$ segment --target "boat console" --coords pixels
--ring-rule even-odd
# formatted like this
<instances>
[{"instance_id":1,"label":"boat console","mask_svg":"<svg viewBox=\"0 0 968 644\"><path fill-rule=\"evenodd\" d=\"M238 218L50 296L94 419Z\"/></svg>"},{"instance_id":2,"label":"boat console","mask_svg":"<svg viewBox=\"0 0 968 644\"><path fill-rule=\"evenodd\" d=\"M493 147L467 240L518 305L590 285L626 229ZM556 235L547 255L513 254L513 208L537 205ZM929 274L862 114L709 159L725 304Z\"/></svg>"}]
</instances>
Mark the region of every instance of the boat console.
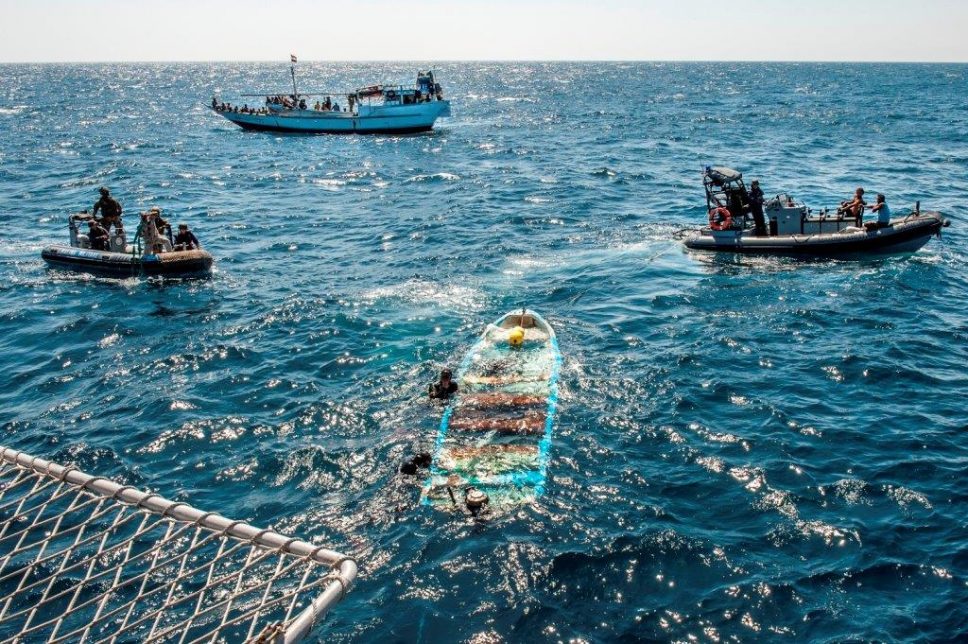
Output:
<instances>
[{"instance_id":1,"label":"boat console","mask_svg":"<svg viewBox=\"0 0 968 644\"><path fill-rule=\"evenodd\" d=\"M94 220L94 216L86 211L71 214L68 218L69 232L69 242L71 247L87 249L91 248L89 237L86 231L87 222ZM122 229L112 228L109 232L109 250L112 252L119 252L123 253L128 251L126 240L126 232ZM85 225L84 230L79 226Z\"/></svg>"},{"instance_id":2,"label":"boat console","mask_svg":"<svg viewBox=\"0 0 968 644\"><path fill-rule=\"evenodd\" d=\"M853 216L845 216L839 213L828 214L826 210L814 215L805 205L796 203L791 195L785 194L780 194L767 202L764 207L765 214L769 221L770 235L775 236L798 235L804 234L811 235L817 234L836 233L855 225L856 221Z\"/></svg>"}]
</instances>

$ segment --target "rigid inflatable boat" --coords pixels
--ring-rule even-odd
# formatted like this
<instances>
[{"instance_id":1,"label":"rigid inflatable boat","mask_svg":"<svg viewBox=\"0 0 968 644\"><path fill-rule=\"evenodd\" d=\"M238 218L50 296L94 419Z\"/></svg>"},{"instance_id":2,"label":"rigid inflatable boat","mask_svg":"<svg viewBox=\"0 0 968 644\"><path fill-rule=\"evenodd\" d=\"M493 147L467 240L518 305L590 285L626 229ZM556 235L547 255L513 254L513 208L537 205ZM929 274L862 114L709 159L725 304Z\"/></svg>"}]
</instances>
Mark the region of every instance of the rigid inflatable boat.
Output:
<instances>
[{"instance_id":1,"label":"rigid inflatable boat","mask_svg":"<svg viewBox=\"0 0 968 644\"><path fill-rule=\"evenodd\" d=\"M116 228L111 231L107 250L92 249L88 235L78 229L79 225L95 219L91 214L84 212L70 215L68 219L70 235L70 245L56 244L45 247L40 255L51 268L86 272L118 277L145 276L164 276L181 277L204 276L210 273L213 262L212 255L203 249L173 250L171 241L158 233L155 223L157 212L144 213L132 244L127 244L126 233Z\"/></svg>"},{"instance_id":2,"label":"rigid inflatable boat","mask_svg":"<svg viewBox=\"0 0 968 644\"><path fill-rule=\"evenodd\" d=\"M763 203L764 230L757 236L750 206L750 197L740 172L727 168L706 168L704 178L709 216L709 225L688 236L684 241L686 247L697 250L757 254L815 256L846 256L885 253L913 252L919 249L950 223L940 213L920 210L920 201L911 211L884 224L873 222L861 223L862 214L824 210L816 214L787 194L779 194Z\"/></svg>"}]
</instances>

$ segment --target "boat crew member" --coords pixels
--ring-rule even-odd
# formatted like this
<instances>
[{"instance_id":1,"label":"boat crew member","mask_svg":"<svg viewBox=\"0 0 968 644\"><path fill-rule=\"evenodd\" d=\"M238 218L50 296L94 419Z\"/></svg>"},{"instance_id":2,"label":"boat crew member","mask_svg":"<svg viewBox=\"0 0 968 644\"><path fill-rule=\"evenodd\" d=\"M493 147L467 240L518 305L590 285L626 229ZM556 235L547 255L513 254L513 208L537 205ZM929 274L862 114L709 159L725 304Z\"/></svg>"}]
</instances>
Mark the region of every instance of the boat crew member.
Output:
<instances>
[{"instance_id":1,"label":"boat crew member","mask_svg":"<svg viewBox=\"0 0 968 644\"><path fill-rule=\"evenodd\" d=\"M211 104L211 106L213 110L217 110L218 106L217 98L213 96Z\"/></svg>"},{"instance_id":2,"label":"boat crew member","mask_svg":"<svg viewBox=\"0 0 968 644\"><path fill-rule=\"evenodd\" d=\"M755 235L759 237L767 234L763 210L764 200L764 194L759 184L758 180L753 180L749 194L750 211L755 223Z\"/></svg>"},{"instance_id":3,"label":"boat crew member","mask_svg":"<svg viewBox=\"0 0 968 644\"><path fill-rule=\"evenodd\" d=\"M846 214L848 213L853 215L856 221L856 226L861 228L862 224L863 211L867 203L863 200L864 190L862 187L858 187L852 200L848 201L842 202L841 207L838 212Z\"/></svg>"},{"instance_id":4,"label":"boat crew member","mask_svg":"<svg viewBox=\"0 0 968 644\"><path fill-rule=\"evenodd\" d=\"M890 225L891 213L890 209L886 201L885 195L881 194L877 194L876 199L876 203L871 207L871 212L877 214L876 228L882 228Z\"/></svg>"},{"instance_id":5,"label":"boat crew member","mask_svg":"<svg viewBox=\"0 0 968 644\"><path fill-rule=\"evenodd\" d=\"M161 216L161 209L155 205L149 211L153 216L155 226L158 233L167 237L169 241L173 243L171 226L169 222Z\"/></svg>"},{"instance_id":6,"label":"boat crew member","mask_svg":"<svg viewBox=\"0 0 968 644\"><path fill-rule=\"evenodd\" d=\"M429 398L434 399L446 400L458 391L458 385L452 379L452 373L450 369L443 369L440 374L439 382L433 383L429 387Z\"/></svg>"},{"instance_id":7,"label":"boat crew member","mask_svg":"<svg viewBox=\"0 0 968 644\"><path fill-rule=\"evenodd\" d=\"M112 224L118 229L122 228L121 218L123 209L121 205L117 200L110 196L109 189L103 186L99 190L101 197L94 205L92 215L96 216L100 210L102 217L98 222L109 230Z\"/></svg>"},{"instance_id":8,"label":"boat crew member","mask_svg":"<svg viewBox=\"0 0 968 644\"><path fill-rule=\"evenodd\" d=\"M107 230L96 220L90 220L88 236L91 249L101 251L105 251L109 250L109 235Z\"/></svg>"},{"instance_id":9,"label":"boat crew member","mask_svg":"<svg viewBox=\"0 0 968 644\"><path fill-rule=\"evenodd\" d=\"M200 243L196 237L186 224L183 223L178 225L178 233L174 239L174 250L194 250L200 248Z\"/></svg>"}]
</instances>

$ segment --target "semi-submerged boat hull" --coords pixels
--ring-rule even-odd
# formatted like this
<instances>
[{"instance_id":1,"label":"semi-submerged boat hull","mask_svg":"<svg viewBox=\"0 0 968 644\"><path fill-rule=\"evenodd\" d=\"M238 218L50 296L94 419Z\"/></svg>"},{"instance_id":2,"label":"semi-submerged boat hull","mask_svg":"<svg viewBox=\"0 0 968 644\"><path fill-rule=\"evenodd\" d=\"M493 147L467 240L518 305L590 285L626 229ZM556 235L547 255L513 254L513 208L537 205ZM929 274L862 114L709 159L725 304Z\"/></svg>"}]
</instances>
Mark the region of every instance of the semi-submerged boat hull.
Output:
<instances>
[{"instance_id":1,"label":"semi-submerged boat hull","mask_svg":"<svg viewBox=\"0 0 968 644\"><path fill-rule=\"evenodd\" d=\"M259 114L243 112L213 110L218 114L246 130L315 134L403 134L424 132L432 129L437 118L450 115L449 101L433 101L414 105L368 108L371 114L362 115L345 112L331 112L311 110L285 110Z\"/></svg>"},{"instance_id":2,"label":"semi-submerged boat hull","mask_svg":"<svg viewBox=\"0 0 968 644\"><path fill-rule=\"evenodd\" d=\"M160 276L183 277L205 276L210 274L213 261L212 255L204 250L177 251L139 256L128 253L95 250L64 245L52 245L43 249L41 255L45 262L52 268L120 277L145 276Z\"/></svg>"},{"instance_id":3,"label":"semi-submerged boat hull","mask_svg":"<svg viewBox=\"0 0 968 644\"><path fill-rule=\"evenodd\" d=\"M446 509L465 509L465 496L470 488L486 494L491 507L506 507L528 503L543 494L544 490L558 396L558 382L561 358L555 333L548 323L533 311L525 310L503 316L489 326L462 361L457 377L460 391L444 412L437 436L430 473L422 492L423 503ZM508 346L508 335L516 325L525 328L524 344L518 349Z\"/></svg>"},{"instance_id":4,"label":"semi-submerged boat hull","mask_svg":"<svg viewBox=\"0 0 968 644\"><path fill-rule=\"evenodd\" d=\"M914 252L922 247L948 223L939 213L926 211L895 220L888 226L871 230L853 228L833 233L754 237L751 230L730 230L716 231L705 229L687 238L684 243L687 248L708 251L753 254L825 257Z\"/></svg>"}]
</instances>

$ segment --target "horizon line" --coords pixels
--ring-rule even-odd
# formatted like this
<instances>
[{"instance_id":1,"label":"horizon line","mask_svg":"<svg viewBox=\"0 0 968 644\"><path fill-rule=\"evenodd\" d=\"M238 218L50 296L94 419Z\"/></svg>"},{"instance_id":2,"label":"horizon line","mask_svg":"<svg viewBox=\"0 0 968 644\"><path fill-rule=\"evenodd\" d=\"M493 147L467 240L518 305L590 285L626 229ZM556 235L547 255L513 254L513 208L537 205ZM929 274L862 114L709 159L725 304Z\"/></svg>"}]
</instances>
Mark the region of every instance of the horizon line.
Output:
<instances>
[{"instance_id":1,"label":"horizon line","mask_svg":"<svg viewBox=\"0 0 968 644\"><path fill-rule=\"evenodd\" d=\"M617 58L585 59L547 58L521 59L505 58L487 59L437 59L434 64L455 63L661 63L718 63L725 64L748 63L809 64L901 64L924 65L968 65L968 60L872 60L862 59L846 60L824 59L671 59L621 59ZM240 59L205 60L189 59L100 60L52 60L22 61L0 61L0 65L37 65L130 64L173 64L182 63L205 64L248 63L277 63L293 64L281 58L277 60ZM427 59L336 59L307 60L303 63L426 63Z\"/></svg>"}]
</instances>

